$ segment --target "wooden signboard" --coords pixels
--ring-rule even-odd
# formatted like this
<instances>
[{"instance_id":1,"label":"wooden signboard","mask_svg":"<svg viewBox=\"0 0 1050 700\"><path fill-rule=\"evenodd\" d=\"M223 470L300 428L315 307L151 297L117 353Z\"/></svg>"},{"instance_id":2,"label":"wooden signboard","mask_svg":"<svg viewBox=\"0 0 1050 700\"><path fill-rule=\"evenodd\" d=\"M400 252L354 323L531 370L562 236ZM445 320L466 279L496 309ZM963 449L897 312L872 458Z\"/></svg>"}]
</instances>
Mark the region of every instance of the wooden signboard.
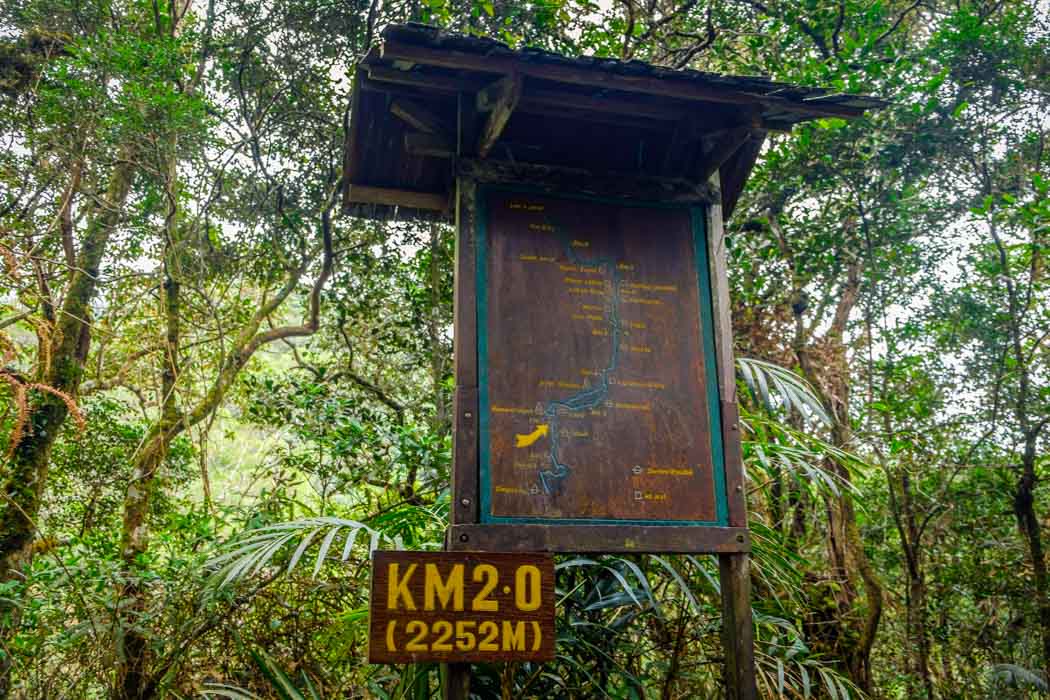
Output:
<instances>
[{"instance_id":1,"label":"wooden signboard","mask_svg":"<svg viewBox=\"0 0 1050 700\"><path fill-rule=\"evenodd\" d=\"M510 188L482 187L477 194L477 307L479 390L480 523L726 526L728 515L710 278L702 207L543 195Z\"/></svg>"},{"instance_id":2,"label":"wooden signboard","mask_svg":"<svg viewBox=\"0 0 1050 700\"><path fill-rule=\"evenodd\" d=\"M370 663L533 661L545 661L554 659L554 569L551 555L523 554L376 551L373 556L368 655Z\"/></svg>"},{"instance_id":3,"label":"wooden signboard","mask_svg":"<svg viewBox=\"0 0 1050 700\"><path fill-rule=\"evenodd\" d=\"M455 341L456 383L452 513L445 547L462 552L667 552L719 554L727 697L744 700L756 697L745 500L732 350L725 241L719 202L707 191L675 181L649 182L643 177L594 180L575 172L524 164L484 164L468 160L457 164ZM468 666L451 664L448 698L467 698Z\"/></svg>"}]
</instances>

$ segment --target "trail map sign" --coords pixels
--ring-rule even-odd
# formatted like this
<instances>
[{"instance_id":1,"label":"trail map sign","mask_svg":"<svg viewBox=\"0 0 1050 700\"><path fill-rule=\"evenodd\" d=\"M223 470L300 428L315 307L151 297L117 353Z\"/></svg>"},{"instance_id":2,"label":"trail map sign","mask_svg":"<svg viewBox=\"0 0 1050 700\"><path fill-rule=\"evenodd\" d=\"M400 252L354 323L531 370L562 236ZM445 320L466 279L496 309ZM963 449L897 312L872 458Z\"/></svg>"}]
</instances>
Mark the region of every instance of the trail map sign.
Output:
<instances>
[{"instance_id":1,"label":"trail map sign","mask_svg":"<svg viewBox=\"0 0 1050 700\"><path fill-rule=\"evenodd\" d=\"M477 249L481 523L587 523L725 525L727 514L710 289L703 211L692 207L542 195L506 188L487 187L479 190Z\"/></svg>"},{"instance_id":2,"label":"trail map sign","mask_svg":"<svg viewBox=\"0 0 1050 700\"><path fill-rule=\"evenodd\" d=\"M432 555L378 555L374 575L370 658L375 661L449 660L445 697L454 700L470 698L470 660L552 658L552 604L533 609L534 553L706 553L719 555L726 698L744 700L757 698L750 592L749 539L734 366L724 218L731 216L769 133L818 118L850 119L885 104L879 99L740 76L718 75L594 57L570 57L414 24L386 26L381 44L356 66L344 160L344 212L379 220L455 221L453 454L451 478L447 562ZM553 569L541 569L541 595L547 596ZM498 600L498 611L471 607Z\"/></svg>"},{"instance_id":3,"label":"trail map sign","mask_svg":"<svg viewBox=\"0 0 1050 700\"><path fill-rule=\"evenodd\" d=\"M504 661L542 661L554 659L554 569L551 555L521 554L378 551L374 553L370 613L369 661L373 663L413 663L421 661L481 662Z\"/></svg>"}]
</instances>

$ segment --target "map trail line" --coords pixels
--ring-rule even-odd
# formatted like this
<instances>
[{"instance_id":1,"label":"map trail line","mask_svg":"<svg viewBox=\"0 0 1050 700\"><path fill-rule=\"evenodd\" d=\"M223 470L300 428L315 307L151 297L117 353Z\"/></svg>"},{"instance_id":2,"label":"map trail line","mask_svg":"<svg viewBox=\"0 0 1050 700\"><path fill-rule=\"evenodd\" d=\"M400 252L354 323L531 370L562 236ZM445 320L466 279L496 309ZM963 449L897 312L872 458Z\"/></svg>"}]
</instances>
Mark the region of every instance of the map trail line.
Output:
<instances>
[{"instance_id":1,"label":"map trail line","mask_svg":"<svg viewBox=\"0 0 1050 700\"><path fill-rule=\"evenodd\" d=\"M568 260L581 268L607 268L611 281L611 300L606 303L606 317L610 331L611 351L608 365L600 371L596 385L582 390L564 399L548 401L544 409L544 416L549 426L549 447L550 469L540 471L539 476L544 492L552 495L573 469L561 461L559 454L560 443L559 414L562 410L574 412L592 409L604 403L608 398L611 374L617 370L621 328L619 302L621 280L615 259L607 258L585 260L573 250L572 241L561 227L555 227L563 243Z\"/></svg>"}]
</instances>

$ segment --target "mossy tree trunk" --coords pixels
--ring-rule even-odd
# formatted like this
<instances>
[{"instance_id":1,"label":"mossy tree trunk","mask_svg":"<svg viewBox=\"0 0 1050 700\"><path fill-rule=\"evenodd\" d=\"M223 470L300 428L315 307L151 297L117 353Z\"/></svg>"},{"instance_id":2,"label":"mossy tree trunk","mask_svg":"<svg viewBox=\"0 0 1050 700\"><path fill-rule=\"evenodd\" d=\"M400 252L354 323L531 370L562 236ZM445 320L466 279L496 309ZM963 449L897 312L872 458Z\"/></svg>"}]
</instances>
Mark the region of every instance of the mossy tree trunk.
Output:
<instances>
[{"instance_id":1,"label":"mossy tree trunk","mask_svg":"<svg viewBox=\"0 0 1050 700\"><path fill-rule=\"evenodd\" d=\"M50 334L41 334L41 343L48 347L39 349L41 383L72 400L76 398L82 381L91 338L91 306L98 290L100 268L113 233L120 224L134 176L134 168L127 148L119 153L109 177L105 195L93 206L64 298L50 325ZM48 392L33 392L28 408L29 418L24 434L15 447L2 472L3 501L0 505L0 576L4 581L13 578L26 562L37 528L36 520L40 511L52 448L69 412L68 400ZM7 638L18 625L18 609L1 603L2 637ZM0 697L6 696L11 660L4 654L0 667Z\"/></svg>"},{"instance_id":2,"label":"mossy tree trunk","mask_svg":"<svg viewBox=\"0 0 1050 700\"><path fill-rule=\"evenodd\" d=\"M304 257L298 267L290 272L284 285L276 295L260 307L238 333L232 349L210 388L191 410L183 412L177 402L179 375L178 361L181 329L180 236L178 211L169 215L163 264L162 311L166 330L159 419L150 429L135 460L124 502L121 554L128 583L122 591L128 613L131 617L118 641L114 697L120 700L140 700L157 697L166 667L152 668L145 592L139 584L136 569L140 558L148 552L149 540L148 513L157 485L157 475L167 457L172 441L189 428L206 420L221 404L240 372L258 349L274 341L312 335L320 326L320 295L332 273L333 265L331 213L339 191L338 182L332 188L320 216L321 242L315 254ZM316 260L318 251L321 257L321 269L310 290L306 323L260 330L266 320L283 304L299 285L310 263Z\"/></svg>"}]
</instances>

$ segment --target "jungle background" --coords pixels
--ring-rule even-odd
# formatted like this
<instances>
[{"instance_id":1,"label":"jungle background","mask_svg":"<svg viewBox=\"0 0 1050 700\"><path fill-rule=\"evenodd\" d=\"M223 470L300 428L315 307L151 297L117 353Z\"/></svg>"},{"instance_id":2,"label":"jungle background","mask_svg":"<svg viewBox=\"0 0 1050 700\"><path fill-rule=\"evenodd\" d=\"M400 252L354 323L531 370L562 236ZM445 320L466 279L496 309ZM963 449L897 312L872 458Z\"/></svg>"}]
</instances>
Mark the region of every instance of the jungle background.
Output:
<instances>
[{"instance_id":1,"label":"jungle background","mask_svg":"<svg viewBox=\"0 0 1050 700\"><path fill-rule=\"evenodd\" d=\"M1050 469L1050 154L1050 8L1038 0L541 0L4 0L0 13L0 696L19 698L437 698L442 680L437 666L373 667L365 662L369 550L376 548L439 548L447 516L450 455L452 229L442 224L372 223L339 215L341 151L348 120L349 71L388 22L414 20L568 53L613 56L880 95L892 104L853 122L827 118L771 137L728 229L750 518L755 540L753 581L760 691L767 698L1007 698L1045 695L1050 665L1050 599L1044 538L1050 503L1045 477ZM721 695L717 565L705 556L559 558L557 661L474 667L478 697L701 698Z\"/></svg>"}]
</instances>

